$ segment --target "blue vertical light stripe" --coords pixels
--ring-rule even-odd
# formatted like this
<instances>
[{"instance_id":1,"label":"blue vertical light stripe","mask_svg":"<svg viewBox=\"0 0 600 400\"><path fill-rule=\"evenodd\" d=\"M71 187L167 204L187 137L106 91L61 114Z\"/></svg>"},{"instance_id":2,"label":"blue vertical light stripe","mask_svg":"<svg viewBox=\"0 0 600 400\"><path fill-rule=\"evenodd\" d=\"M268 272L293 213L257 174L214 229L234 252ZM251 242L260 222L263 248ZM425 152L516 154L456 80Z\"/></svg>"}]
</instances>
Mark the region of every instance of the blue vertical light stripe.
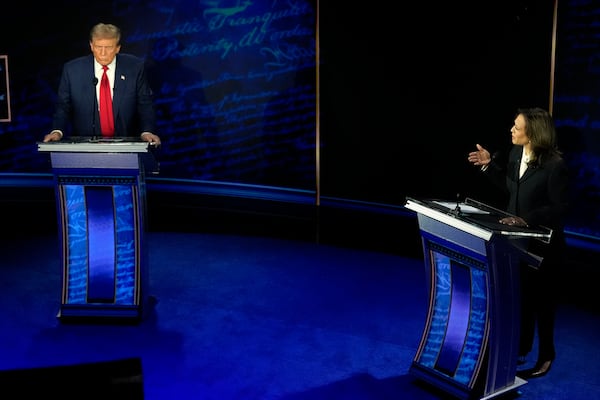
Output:
<instances>
[{"instance_id":1,"label":"blue vertical light stripe","mask_svg":"<svg viewBox=\"0 0 600 400\"><path fill-rule=\"evenodd\" d=\"M67 304L86 304L87 294L88 258L87 217L84 186L80 185L66 184L62 186L64 193L64 201L63 205L65 210L65 225L63 229L67 234L67 241L68 245L67 254L67 268L65 272L66 288L67 293L65 299Z\"/></svg>"},{"instance_id":2,"label":"blue vertical light stripe","mask_svg":"<svg viewBox=\"0 0 600 400\"><path fill-rule=\"evenodd\" d=\"M471 290L470 273L468 268L452 261L451 265L452 283L451 301L447 328L440 354L435 368L452 376L459 363L463 350L469 324L471 304Z\"/></svg>"},{"instance_id":3,"label":"blue vertical light stripe","mask_svg":"<svg viewBox=\"0 0 600 400\"><path fill-rule=\"evenodd\" d=\"M88 186L86 190L87 216L88 222L88 252L89 256L88 279L88 290L87 303L113 303L115 298L115 270L116 266L115 243L115 223L112 187L102 186Z\"/></svg>"},{"instance_id":4,"label":"blue vertical light stripe","mask_svg":"<svg viewBox=\"0 0 600 400\"><path fill-rule=\"evenodd\" d=\"M133 185L113 185L116 222L116 228L115 232L117 240L117 279L115 304L135 304L137 300L136 294L137 280L139 279L137 266L138 261L138 248L136 244L138 240L137 231L138 233L137 204L138 199Z\"/></svg>"}]
</instances>

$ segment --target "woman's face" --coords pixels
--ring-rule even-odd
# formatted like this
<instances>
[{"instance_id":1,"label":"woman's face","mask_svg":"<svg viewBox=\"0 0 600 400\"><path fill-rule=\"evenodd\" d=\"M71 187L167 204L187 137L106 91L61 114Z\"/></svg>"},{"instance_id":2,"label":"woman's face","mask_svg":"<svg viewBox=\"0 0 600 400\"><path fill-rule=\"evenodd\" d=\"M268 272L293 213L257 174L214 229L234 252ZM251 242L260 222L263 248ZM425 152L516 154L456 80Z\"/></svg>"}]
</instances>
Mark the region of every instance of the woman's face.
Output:
<instances>
[{"instance_id":1,"label":"woman's face","mask_svg":"<svg viewBox=\"0 0 600 400\"><path fill-rule=\"evenodd\" d=\"M526 132L526 123L524 118L520 113L515 119L514 124L511 130L512 143L515 145L519 145L524 146L529 143L529 139Z\"/></svg>"}]
</instances>

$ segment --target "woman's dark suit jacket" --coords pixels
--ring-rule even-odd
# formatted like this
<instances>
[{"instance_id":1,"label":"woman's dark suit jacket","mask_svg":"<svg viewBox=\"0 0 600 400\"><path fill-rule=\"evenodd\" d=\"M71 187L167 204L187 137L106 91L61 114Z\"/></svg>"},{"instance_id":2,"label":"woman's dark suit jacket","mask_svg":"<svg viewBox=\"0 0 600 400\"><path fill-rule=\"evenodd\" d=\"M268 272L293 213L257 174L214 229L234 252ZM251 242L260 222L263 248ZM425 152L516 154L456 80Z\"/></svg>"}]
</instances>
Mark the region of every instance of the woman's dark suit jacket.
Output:
<instances>
[{"instance_id":1,"label":"woman's dark suit jacket","mask_svg":"<svg viewBox=\"0 0 600 400\"><path fill-rule=\"evenodd\" d=\"M531 226L543 226L554 230L550 246L542 246L540 255L549 256L548 251L564 251L564 219L567 212L569 172L565 160L558 154L542 157L539 164L528 167L523 176L519 178L520 163L523 147L514 145L510 151L506 168L500 165L494 159L484 173L498 186L508 194L507 212L522 218Z\"/></svg>"}]
</instances>

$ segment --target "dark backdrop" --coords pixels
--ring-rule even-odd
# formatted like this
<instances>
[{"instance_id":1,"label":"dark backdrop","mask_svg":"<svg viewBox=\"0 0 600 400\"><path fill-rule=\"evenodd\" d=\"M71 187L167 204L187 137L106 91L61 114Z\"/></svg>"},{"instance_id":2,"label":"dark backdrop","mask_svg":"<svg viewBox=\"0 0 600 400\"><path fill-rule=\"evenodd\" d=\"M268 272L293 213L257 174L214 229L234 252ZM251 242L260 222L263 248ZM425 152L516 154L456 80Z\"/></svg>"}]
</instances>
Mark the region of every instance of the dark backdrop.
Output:
<instances>
[{"instance_id":1,"label":"dark backdrop","mask_svg":"<svg viewBox=\"0 0 600 400\"><path fill-rule=\"evenodd\" d=\"M561 0L559 4L555 78L554 117L558 128L561 145L573 173L572 187L573 209L571 217L571 225L581 234L600 237L600 73L600 3L579 0Z\"/></svg>"},{"instance_id":2,"label":"dark backdrop","mask_svg":"<svg viewBox=\"0 0 600 400\"><path fill-rule=\"evenodd\" d=\"M549 1L508 1L489 4L465 2L409 3L398 10L382 7L363 7L351 8L321 7L322 79L321 84L323 147L323 192L338 196L398 203L407 195L432 197L481 196L480 185L466 158L477 142L496 150L510 145L510 129L517 107L533 105L548 107L550 80L550 52L552 29L552 7ZM495 201L494 195L487 200Z\"/></svg>"}]
</instances>

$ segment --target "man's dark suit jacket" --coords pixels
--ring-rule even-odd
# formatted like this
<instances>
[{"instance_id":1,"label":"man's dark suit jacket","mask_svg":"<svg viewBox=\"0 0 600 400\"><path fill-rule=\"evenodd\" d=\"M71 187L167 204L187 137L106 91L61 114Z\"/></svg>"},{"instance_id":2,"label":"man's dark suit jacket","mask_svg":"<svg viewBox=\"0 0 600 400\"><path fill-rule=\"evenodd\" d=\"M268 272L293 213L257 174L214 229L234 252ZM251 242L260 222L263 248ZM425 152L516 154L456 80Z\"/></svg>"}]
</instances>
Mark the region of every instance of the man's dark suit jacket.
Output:
<instances>
[{"instance_id":1,"label":"man's dark suit jacket","mask_svg":"<svg viewBox=\"0 0 600 400\"><path fill-rule=\"evenodd\" d=\"M61 130L65 136L101 136L99 122L99 115L96 94L96 88L97 80L94 73L94 59L92 54L69 61L64 65L58 91L55 113L53 119L52 129ZM148 84L144 66L144 60L132 55L118 53L116 57L116 66L113 93L113 111L115 122L115 137L138 137L143 132L155 132L155 113L153 101L153 94Z\"/></svg>"},{"instance_id":2,"label":"man's dark suit jacket","mask_svg":"<svg viewBox=\"0 0 600 400\"><path fill-rule=\"evenodd\" d=\"M485 172L495 183L508 193L508 204L506 208L508 213L521 217L531 226L542 226L553 229L552 245L544 251L560 251L564 244L564 219L566 215L569 201L569 194L568 190L569 174L567 165L563 158L557 154L541 159L539 165L529 166L521 178L519 178L519 170L522 151L522 146L512 146L505 169L493 160Z\"/></svg>"}]
</instances>

